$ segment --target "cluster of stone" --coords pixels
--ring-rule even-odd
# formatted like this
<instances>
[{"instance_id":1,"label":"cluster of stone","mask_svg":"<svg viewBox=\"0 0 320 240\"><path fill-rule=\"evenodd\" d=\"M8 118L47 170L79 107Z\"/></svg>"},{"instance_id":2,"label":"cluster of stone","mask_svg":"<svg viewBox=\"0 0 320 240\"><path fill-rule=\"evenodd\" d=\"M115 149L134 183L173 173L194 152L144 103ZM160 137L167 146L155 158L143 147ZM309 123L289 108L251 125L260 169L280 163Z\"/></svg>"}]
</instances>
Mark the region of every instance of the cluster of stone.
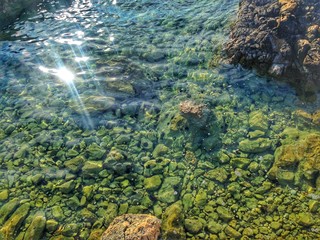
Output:
<instances>
[{"instance_id":1,"label":"cluster of stone","mask_svg":"<svg viewBox=\"0 0 320 240\"><path fill-rule=\"evenodd\" d=\"M295 86L299 94L307 100L315 100L315 93L319 90L320 82L320 4L318 0L241 0L240 3L238 18L231 32L230 39L225 48L228 57L232 63L239 63L246 67L253 67L264 74L268 74L274 77L288 82Z\"/></svg>"}]
</instances>

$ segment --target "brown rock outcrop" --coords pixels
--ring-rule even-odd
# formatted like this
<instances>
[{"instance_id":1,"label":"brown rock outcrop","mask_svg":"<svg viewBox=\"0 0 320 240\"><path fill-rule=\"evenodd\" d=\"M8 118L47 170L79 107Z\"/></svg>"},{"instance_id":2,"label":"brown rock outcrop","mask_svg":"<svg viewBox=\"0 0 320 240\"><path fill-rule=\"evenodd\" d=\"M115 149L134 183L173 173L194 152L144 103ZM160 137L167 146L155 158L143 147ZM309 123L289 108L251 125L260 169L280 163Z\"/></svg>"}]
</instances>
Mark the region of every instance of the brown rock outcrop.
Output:
<instances>
[{"instance_id":1,"label":"brown rock outcrop","mask_svg":"<svg viewBox=\"0 0 320 240\"><path fill-rule=\"evenodd\" d=\"M104 232L100 240L157 240L160 234L161 221L155 217L151 215L143 214L124 214L124 215L116 217L105 232Z\"/></svg>"},{"instance_id":2,"label":"brown rock outcrop","mask_svg":"<svg viewBox=\"0 0 320 240\"><path fill-rule=\"evenodd\" d=\"M226 53L231 62L235 64L239 63L248 68L254 67L260 72L288 82L295 86L299 94L309 100L314 100L316 92L320 90L320 2L317 0L241 0L239 9L238 18L231 32L230 39L225 48Z\"/></svg>"}]
</instances>

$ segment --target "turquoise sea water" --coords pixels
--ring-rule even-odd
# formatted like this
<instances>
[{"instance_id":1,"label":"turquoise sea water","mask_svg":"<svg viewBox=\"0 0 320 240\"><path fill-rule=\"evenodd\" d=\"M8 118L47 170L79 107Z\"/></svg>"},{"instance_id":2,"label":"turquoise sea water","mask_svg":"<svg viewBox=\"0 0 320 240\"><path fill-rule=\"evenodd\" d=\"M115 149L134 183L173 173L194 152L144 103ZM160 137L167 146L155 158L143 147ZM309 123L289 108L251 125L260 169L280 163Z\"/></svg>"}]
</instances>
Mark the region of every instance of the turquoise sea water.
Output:
<instances>
[{"instance_id":1,"label":"turquoise sea water","mask_svg":"<svg viewBox=\"0 0 320 240\"><path fill-rule=\"evenodd\" d=\"M320 183L318 163L320 151L318 142L319 126L316 119L319 102L303 103L288 85L258 76L255 72L227 64L219 58L223 44L227 41L230 27L235 20L238 2L234 0L112 1L77 0L69 3L51 1L40 5L34 13L25 14L5 32L5 38L0 45L0 235L5 239L27 239L33 222L45 222L41 239L97 239L116 216L126 213L147 213L157 216L164 223L162 239L318 239L320 230L318 187ZM297 153L288 152L288 157L278 157L281 147L295 143L297 151L302 148L302 156L290 165L277 164L277 160L295 158ZM183 106L190 103L204 111L199 115L183 113ZM169 214L177 219L176 224L170 224L164 216ZM274 177L267 176L273 166L278 167ZM170 212L173 204L179 211Z\"/></svg>"}]
</instances>

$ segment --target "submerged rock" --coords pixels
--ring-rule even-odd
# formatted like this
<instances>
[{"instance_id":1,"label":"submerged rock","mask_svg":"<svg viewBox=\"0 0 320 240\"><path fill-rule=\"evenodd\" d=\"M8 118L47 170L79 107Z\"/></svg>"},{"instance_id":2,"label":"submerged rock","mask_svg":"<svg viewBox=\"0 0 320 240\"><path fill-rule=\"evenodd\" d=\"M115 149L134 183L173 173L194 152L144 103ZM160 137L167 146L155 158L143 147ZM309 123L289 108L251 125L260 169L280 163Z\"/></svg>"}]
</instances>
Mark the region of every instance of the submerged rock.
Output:
<instances>
[{"instance_id":1,"label":"submerged rock","mask_svg":"<svg viewBox=\"0 0 320 240\"><path fill-rule=\"evenodd\" d=\"M320 171L320 165L318 160L320 152L320 135L316 133L301 132L294 129L289 129L289 128L284 131L283 135L286 135L286 137L283 141L281 146L276 149L275 156L275 161L272 167L268 173L269 179L277 180L281 183L286 184L294 184L305 189L310 186L315 187L314 183L315 183L318 176L318 172Z\"/></svg>"},{"instance_id":2,"label":"submerged rock","mask_svg":"<svg viewBox=\"0 0 320 240\"><path fill-rule=\"evenodd\" d=\"M11 216L4 224L0 230L0 239L6 239L11 240L15 239L16 235L17 235L20 228L23 222L28 215L30 208L30 204L26 203L17 208L16 210Z\"/></svg>"},{"instance_id":3,"label":"submerged rock","mask_svg":"<svg viewBox=\"0 0 320 240\"><path fill-rule=\"evenodd\" d=\"M133 240L137 239L146 240L157 240L160 234L160 229L161 221L155 217L151 215L143 214L124 214L124 215L116 217L112 222L106 231L102 234L101 240Z\"/></svg>"},{"instance_id":4,"label":"submerged rock","mask_svg":"<svg viewBox=\"0 0 320 240\"><path fill-rule=\"evenodd\" d=\"M35 240L40 240L44 232L46 224L46 220L45 213L43 212L37 212L33 218L32 222L31 223L26 231L24 238L26 240L31 240L29 239Z\"/></svg>"},{"instance_id":5,"label":"submerged rock","mask_svg":"<svg viewBox=\"0 0 320 240\"><path fill-rule=\"evenodd\" d=\"M41 2L41 0L5 0L1 2L0 9L0 30L10 24L20 16L23 12L36 6L37 3Z\"/></svg>"},{"instance_id":6,"label":"submerged rock","mask_svg":"<svg viewBox=\"0 0 320 240\"><path fill-rule=\"evenodd\" d=\"M178 201L173 204L166 209L163 215L161 228L163 240L171 240L173 239L178 240L182 240L186 239L186 234L184 228L184 220L183 209L181 201Z\"/></svg>"},{"instance_id":7,"label":"submerged rock","mask_svg":"<svg viewBox=\"0 0 320 240\"><path fill-rule=\"evenodd\" d=\"M253 67L264 73L266 73L277 78L286 80L296 86L298 92L308 100L314 100L316 91L320 90L320 26L320 4L318 0L268 0L264 1L256 0L241 0L237 21L231 31L230 40L226 46L226 52L232 63L239 63L247 67Z\"/></svg>"}]
</instances>

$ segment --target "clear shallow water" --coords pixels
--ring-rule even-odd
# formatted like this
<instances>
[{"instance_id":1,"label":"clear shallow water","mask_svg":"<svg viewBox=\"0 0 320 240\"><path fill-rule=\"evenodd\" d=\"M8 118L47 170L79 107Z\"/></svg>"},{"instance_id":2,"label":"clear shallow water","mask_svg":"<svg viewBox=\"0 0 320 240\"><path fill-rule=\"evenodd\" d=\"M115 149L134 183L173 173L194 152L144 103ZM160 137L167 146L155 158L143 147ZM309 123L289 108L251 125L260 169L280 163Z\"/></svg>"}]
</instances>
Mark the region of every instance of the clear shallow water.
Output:
<instances>
[{"instance_id":1,"label":"clear shallow water","mask_svg":"<svg viewBox=\"0 0 320 240\"><path fill-rule=\"evenodd\" d=\"M226 39L237 8L237 1L75 1L69 6L62 7L58 2L47 3L46 8L40 6L37 15L25 16L6 33L12 39L0 42L1 132L0 161L1 165L0 192L2 205L15 198L30 204L30 209L16 234L21 238L37 211L42 211L52 227L45 230L44 239L64 238L87 239L101 233L115 216L125 213L151 213L161 219L168 206L180 200L183 204L183 225L188 239L228 239L240 235L262 239L301 237L312 240L317 235L319 220L317 211L312 214L314 225L302 226L292 215L309 212L310 192L318 196L314 189L286 188L266 177L274 159L274 150L281 145L282 131L289 127L318 132L318 127L300 121L294 114L299 109L313 114L319 107L319 102L308 104L302 103L288 85L270 81L240 67L220 64L217 56ZM239 143L247 139L252 131L249 115L253 112L260 112L267 120L267 127L261 136L271 145L261 152L239 151ZM198 119L189 119L181 115L179 107L187 99L206 106L205 123ZM275 199L280 208L269 212L263 208L264 199ZM187 223L190 219L202 224L199 231L191 230ZM235 157L248 159L246 164L234 163ZM271 187L264 191L258 190L266 181ZM227 216L221 216L221 206L228 211ZM270 226L272 222L280 223L280 228ZM160 179L160 185L154 182L152 177Z\"/></svg>"}]
</instances>

